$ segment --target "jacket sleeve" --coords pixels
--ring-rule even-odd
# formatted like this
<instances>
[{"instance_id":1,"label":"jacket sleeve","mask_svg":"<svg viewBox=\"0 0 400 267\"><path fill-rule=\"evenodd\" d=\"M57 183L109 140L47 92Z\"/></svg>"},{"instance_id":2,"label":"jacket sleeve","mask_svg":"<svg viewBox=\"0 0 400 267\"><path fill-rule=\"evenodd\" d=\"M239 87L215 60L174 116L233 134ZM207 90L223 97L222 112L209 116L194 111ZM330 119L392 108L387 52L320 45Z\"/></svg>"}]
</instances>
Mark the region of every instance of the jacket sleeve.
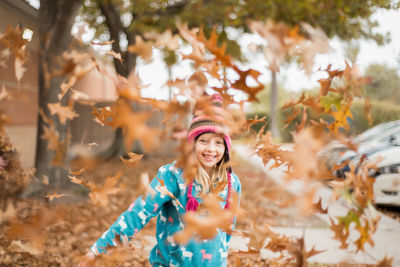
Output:
<instances>
[{"instance_id":1,"label":"jacket sleeve","mask_svg":"<svg viewBox=\"0 0 400 267\"><path fill-rule=\"evenodd\" d=\"M131 204L127 210L120 215L114 224L92 245L91 250L96 256L101 253L105 253L108 246L118 246L114 238L119 237L122 243L127 239L132 237L146 225L151 218L157 215L164 204L172 199L169 195L165 194L165 190L162 190L160 181L157 179L164 181L165 188L175 196L178 191L177 183L173 176L169 170L169 164L160 168L157 175L151 182L146 194L139 197Z\"/></svg>"}]
</instances>

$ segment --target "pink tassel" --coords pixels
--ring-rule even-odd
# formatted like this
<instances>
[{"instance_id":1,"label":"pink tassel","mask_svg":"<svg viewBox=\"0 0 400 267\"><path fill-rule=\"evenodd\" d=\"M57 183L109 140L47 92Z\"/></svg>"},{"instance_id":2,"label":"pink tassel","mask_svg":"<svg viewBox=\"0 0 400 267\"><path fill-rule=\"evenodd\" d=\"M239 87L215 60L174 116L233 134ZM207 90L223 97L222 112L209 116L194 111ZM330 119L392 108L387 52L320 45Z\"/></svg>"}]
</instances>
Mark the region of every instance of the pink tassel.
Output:
<instances>
[{"instance_id":1,"label":"pink tassel","mask_svg":"<svg viewBox=\"0 0 400 267\"><path fill-rule=\"evenodd\" d=\"M193 185L193 181L189 186L187 194L187 199L186 210L189 211L194 211L194 213L197 209L199 204L198 203L197 199L193 197L192 193Z\"/></svg>"},{"instance_id":2,"label":"pink tassel","mask_svg":"<svg viewBox=\"0 0 400 267\"><path fill-rule=\"evenodd\" d=\"M227 174L228 182L228 191L227 195L226 202L224 209L229 209L231 200L231 193L232 189L231 182L231 172L229 169Z\"/></svg>"}]
</instances>

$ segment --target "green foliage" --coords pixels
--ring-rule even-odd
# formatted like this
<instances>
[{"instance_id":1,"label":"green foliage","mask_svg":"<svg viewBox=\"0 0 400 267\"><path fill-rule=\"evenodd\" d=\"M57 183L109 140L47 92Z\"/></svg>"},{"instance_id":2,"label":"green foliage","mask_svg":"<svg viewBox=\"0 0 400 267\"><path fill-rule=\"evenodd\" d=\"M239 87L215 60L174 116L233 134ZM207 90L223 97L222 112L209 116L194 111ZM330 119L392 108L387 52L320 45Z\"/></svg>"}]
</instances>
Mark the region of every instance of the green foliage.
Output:
<instances>
[{"instance_id":1,"label":"green foliage","mask_svg":"<svg viewBox=\"0 0 400 267\"><path fill-rule=\"evenodd\" d=\"M371 64L366 71L365 76L370 78L371 82L364 87L365 92L371 99L376 100L384 100L390 103L395 104L400 104L400 78L396 68L392 68L388 66L379 64Z\"/></svg>"},{"instance_id":2,"label":"green foliage","mask_svg":"<svg viewBox=\"0 0 400 267\"><path fill-rule=\"evenodd\" d=\"M384 102L375 101L371 103L373 108L372 107L371 115L373 119L373 125L368 125L368 121L364 113L364 101L357 101L352 104L351 111L353 115L353 119L350 122L350 132L347 134L356 135L375 125L385 122L396 120L400 120L400 107ZM292 108L284 109L285 110L280 109L278 113L279 128L282 142L292 142L292 136L291 132L295 131L296 124L300 123L301 119L299 114L294 121L287 128L283 129L283 121L292 114ZM247 118L253 118L257 115L259 119L264 116L268 116L268 112L254 112L252 113L247 113ZM252 130L258 132L265 124L268 129L268 119L265 123L259 123L252 126ZM307 115L309 119L318 120L320 119L308 110ZM325 116L321 118L329 122L332 118Z\"/></svg>"},{"instance_id":3,"label":"green foliage","mask_svg":"<svg viewBox=\"0 0 400 267\"><path fill-rule=\"evenodd\" d=\"M95 37L110 36L109 31L113 30L106 23L107 12L103 8L113 8L121 19L119 32L127 34L140 35L150 31L162 31L169 29L176 32L175 24L178 20L189 23L189 27L198 27L202 25L206 34L210 33L212 27L216 25L222 41L227 42L227 52L237 58L241 57L240 49L236 41L228 39L224 28L233 27L248 33L247 19L262 20L271 19L277 22L284 22L291 26L295 26L303 22L320 27L330 37L337 36L344 40L364 38L372 39L380 43L385 42L386 37L372 32L377 22L372 22L370 17L377 8L391 9L391 0L375 0L367 1L355 0L345 1L339 0L329 1L307 0L288 0L280 1L250 0L246 1L236 0L203 1L187 0L90 0L84 0L81 11L80 17L96 30Z\"/></svg>"},{"instance_id":4,"label":"green foliage","mask_svg":"<svg viewBox=\"0 0 400 267\"><path fill-rule=\"evenodd\" d=\"M329 110L333 105L337 110L340 109L340 105L343 98L344 97L340 94L334 93L329 93L328 95L320 97L320 102L321 106L323 106L325 110Z\"/></svg>"},{"instance_id":5,"label":"green foliage","mask_svg":"<svg viewBox=\"0 0 400 267\"><path fill-rule=\"evenodd\" d=\"M371 116L373 120L373 125L368 125L368 122L364 114L364 101L360 101L353 103L351 110L354 117L350 125L352 134L355 135L359 134L369 128L375 125L385 122L396 120L400 120L400 107L386 102L380 101L375 101L371 103L373 108L372 107Z\"/></svg>"},{"instance_id":6,"label":"green foliage","mask_svg":"<svg viewBox=\"0 0 400 267\"><path fill-rule=\"evenodd\" d=\"M271 91L269 86L265 86L265 89L263 90L258 94L257 95L257 99L260 101L257 103L251 103L248 109L252 112L269 112L270 108L270 93ZM297 99L301 94L297 92L293 92L285 90L283 87L278 87L278 107L282 106L285 103L293 99Z\"/></svg>"}]
</instances>

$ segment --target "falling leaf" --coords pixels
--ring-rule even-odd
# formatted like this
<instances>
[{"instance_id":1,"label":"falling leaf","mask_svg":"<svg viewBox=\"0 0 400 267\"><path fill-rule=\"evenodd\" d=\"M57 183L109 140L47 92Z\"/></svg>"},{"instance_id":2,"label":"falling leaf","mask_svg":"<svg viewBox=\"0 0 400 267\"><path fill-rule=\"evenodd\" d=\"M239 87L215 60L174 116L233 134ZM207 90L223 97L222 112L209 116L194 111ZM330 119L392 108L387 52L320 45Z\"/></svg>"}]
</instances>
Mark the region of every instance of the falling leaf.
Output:
<instances>
[{"instance_id":1,"label":"falling leaf","mask_svg":"<svg viewBox=\"0 0 400 267\"><path fill-rule=\"evenodd\" d=\"M46 231L44 231L45 228L54 223L61 220L65 217L65 211L62 209L58 209L54 212L42 208L34 214L29 217L29 219L23 222L20 222L16 220L11 222L8 230L5 235L10 238L21 238L25 239L37 249L38 251L43 252L44 247L47 236Z\"/></svg>"},{"instance_id":2,"label":"falling leaf","mask_svg":"<svg viewBox=\"0 0 400 267\"><path fill-rule=\"evenodd\" d=\"M46 139L48 142L47 149L55 151L59 146L60 142L58 132L55 131L54 127L50 127L43 125L43 133L41 136L41 138Z\"/></svg>"},{"instance_id":3,"label":"falling leaf","mask_svg":"<svg viewBox=\"0 0 400 267\"><path fill-rule=\"evenodd\" d=\"M182 209L185 209L179 201L166 187L163 180L162 180L157 177L156 177L157 179L160 183L161 184L156 186L156 190L160 192L160 193L168 196L175 200L178 205L181 206Z\"/></svg>"},{"instance_id":4,"label":"falling leaf","mask_svg":"<svg viewBox=\"0 0 400 267\"><path fill-rule=\"evenodd\" d=\"M154 31L145 33L144 36L148 39L154 40L155 42L155 47L166 47L170 50L175 50L179 48L179 36L177 35L173 35L170 29L168 29L162 33L161 34Z\"/></svg>"},{"instance_id":5,"label":"falling leaf","mask_svg":"<svg viewBox=\"0 0 400 267\"><path fill-rule=\"evenodd\" d=\"M80 169L75 171L70 170L70 173L75 176L78 176L82 174L87 168L88 167L84 167Z\"/></svg>"},{"instance_id":6,"label":"falling leaf","mask_svg":"<svg viewBox=\"0 0 400 267\"><path fill-rule=\"evenodd\" d=\"M92 188L92 184L90 183L91 182L87 183L81 179L80 179L73 175L71 176L70 174L68 177L72 183L80 184L85 186L89 188Z\"/></svg>"},{"instance_id":7,"label":"falling leaf","mask_svg":"<svg viewBox=\"0 0 400 267\"><path fill-rule=\"evenodd\" d=\"M37 249L37 248L33 246L28 243L24 243L24 244L19 240L13 240L9 246L8 245L7 250L11 252L24 253L28 253L32 255L38 255L42 253L43 252Z\"/></svg>"},{"instance_id":8,"label":"falling leaf","mask_svg":"<svg viewBox=\"0 0 400 267\"><path fill-rule=\"evenodd\" d=\"M20 58L21 57L16 57L15 60L15 75L18 82L22 79L23 75L26 70L26 68L22 66L25 62L25 60Z\"/></svg>"},{"instance_id":9,"label":"falling leaf","mask_svg":"<svg viewBox=\"0 0 400 267\"><path fill-rule=\"evenodd\" d=\"M161 136L162 130L157 128L152 128L147 125L147 121L154 115L151 111L135 112L129 104L129 103L121 99L116 102L116 104L112 110L112 115L113 121L109 124L116 128L120 126L123 130L125 141L126 148L129 149L133 144L134 140L140 140L143 144L146 150L154 149L160 140Z\"/></svg>"},{"instance_id":10,"label":"falling leaf","mask_svg":"<svg viewBox=\"0 0 400 267\"><path fill-rule=\"evenodd\" d=\"M106 124L108 124L107 120L111 117L112 114L111 107L107 106L108 107L100 108L95 108L94 106L91 114L95 116L94 122L95 121L103 126Z\"/></svg>"},{"instance_id":11,"label":"falling leaf","mask_svg":"<svg viewBox=\"0 0 400 267\"><path fill-rule=\"evenodd\" d=\"M121 161L125 163L125 164L129 166L133 166L137 164L137 162L141 160L143 158L143 154L138 154L130 152L128 152L123 156L121 155L120 157Z\"/></svg>"},{"instance_id":12,"label":"falling leaf","mask_svg":"<svg viewBox=\"0 0 400 267\"><path fill-rule=\"evenodd\" d=\"M378 267L392 267L393 265L394 257L388 258L388 257L386 254L385 257L375 265Z\"/></svg>"},{"instance_id":13,"label":"falling leaf","mask_svg":"<svg viewBox=\"0 0 400 267\"><path fill-rule=\"evenodd\" d=\"M111 41L97 42L93 42L93 41L89 44L94 45L101 45L99 46L109 45L115 42L114 40L109 40Z\"/></svg>"},{"instance_id":14,"label":"falling leaf","mask_svg":"<svg viewBox=\"0 0 400 267\"><path fill-rule=\"evenodd\" d=\"M119 171L117 174L111 177L107 177L102 187L98 187L97 185L93 184L88 184L91 190L89 194L90 199L92 200L94 204L98 205L103 206L103 207L107 205L109 201L108 199L108 195L114 195L122 190L120 187L116 187L116 186L120 179L122 175L122 171Z\"/></svg>"},{"instance_id":15,"label":"falling leaf","mask_svg":"<svg viewBox=\"0 0 400 267\"><path fill-rule=\"evenodd\" d=\"M108 54L112 56L116 59L120 61L121 62L123 61L121 57L121 54L113 51L111 50L112 51L107 51L106 54Z\"/></svg>"},{"instance_id":16,"label":"falling leaf","mask_svg":"<svg viewBox=\"0 0 400 267\"><path fill-rule=\"evenodd\" d=\"M98 143L94 142L90 143L88 145L89 150L93 149L91 148L98 145Z\"/></svg>"},{"instance_id":17,"label":"falling leaf","mask_svg":"<svg viewBox=\"0 0 400 267\"><path fill-rule=\"evenodd\" d=\"M71 107L67 106L61 106L61 104L59 103L49 103L47 105L52 115L57 114L58 117L61 123L64 124L66 123L68 119L71 120L74 118L79 116L76 112L71 109Z\"/></svg>"},{"instance_id":18,"label":"falling leaf","mask_svg":"<svg viewBox=\"0 0 400 267\"><path fill-rule=\"evenodd\" d=\"M237 195L235 193L233 197L232 206L228 209L221 209L220 202L217 198L210 195L204 197L204 201L202 205L207 212L207 216L200 215L200 214L192 212L188 212L184 215L183 219L185 223L185 228L181 231L175 234L174 237L175 240L180 243L186 243L190 238L195 237L202 239L211 239L216 235L218 230L222 230L231 235L232 229L232 221L235 215L239 213L239 209L237 205L238 201Z\"/></svg>"},{"instance_id":19,"label":"falling leaf","mask_svg":"<svg viewBox=\"0 0 400 267\"><path fill-rule=\"evenodd\" d=\"M155 196L155 192L153 188L153 187L150 186L150 181L148 173L141 173L140 175L140 179L139 192L144 195L150 195L153 197Z\"/></svg>"},{"instance_id":20,"label":"falling leaf","mask_svg":"<svg viewBox=\"0 0 400 267\"><path fill-rule=\"evenodd\" d=\"M0 208L0 224L1 224L6 221L9 221L15 218L16 218L17 214L16 210L12 202L13 201L8 201L6 210L3 212Z\"/></svg>"},{"instance_id":21,"label":"falling leaf","mask_svg":"<svg viewBox=\"0 0 400 267\"><path fill-rule=\"evenodd\" d=\"M85 100L89 99L89 96L86 94L82 92L78 91L74 89L71 89L71 90L73 94L72 93L72 98L75 100Z\"/></svg>"},{"instance_id":22,"label":"falling leaf","mask_svg":"<svg viewBox=\"0 0 400 267\"><path fill-rule=\"evenodd\" d=\"M42 184L47 185L49 185L49 179L47 175L43 175L41 180Z\"/></svg>"},{"instance_id":23,"label":"falling leaf","mask_svg":"<svg viewBox=\"0 0 400 267\"><path fill-rule=\"evenodd\" d=\"M169 87L174 87L178 88L181 95L185 95L185 93L188 87L186 83L185 79L175 79L174 81L170 80L167 81L166 85Z\"/></svg>"},{"instance_id":24,"label":"falling leaf","mask_svg":"<svg viewBox=\"0 0 400 267\"><path fill-rule=\"evenodd\" d=\"M150 42L144 42L142 38L138 35L135 38L135 45L132 45L128 46L128 50L129 52L137 54L146 61L150 61L152 57L152 43Z\"/></svg>"},{"instance_id":25,"label":"falling leaf","mask_svg":"<svg viewBox=\"0 0 400 267\"><path fill-rule=\"evenodd\" d=\"M11 98L10 97L9 93L6 89L4 85L3 84L0 94L0 101L7 99Z\"/></svg>"},{"instance_id":26,"label":"falling leaf","mask_svg":"<svg viewBox=\"0 0 400 267\"><path fill-rule=\"evenodd\" d=\"M60 193L61 194L57 193L57 190L56 190L51 194L47 194L46 197L47 198L51 201L55 198L57 199L65 196L69 196L68 194Z\"/></svg>"}]
</instances>

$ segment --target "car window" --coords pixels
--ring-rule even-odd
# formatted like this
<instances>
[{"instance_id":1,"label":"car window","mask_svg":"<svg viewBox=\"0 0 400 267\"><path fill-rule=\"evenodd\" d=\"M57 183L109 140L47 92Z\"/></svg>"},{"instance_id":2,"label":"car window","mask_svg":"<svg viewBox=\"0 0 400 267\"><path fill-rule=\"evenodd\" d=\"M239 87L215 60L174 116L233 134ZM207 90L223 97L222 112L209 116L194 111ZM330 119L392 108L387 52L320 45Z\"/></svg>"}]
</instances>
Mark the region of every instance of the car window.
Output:
<instances>
[{"instance_id":1,"label":"car window","mask_svg":"<svg viewBox=\"0 0 400 267\"><path fill-rule=\"evenodd\" d=\"M392 133L399 133L400 135L400 121L394 121L388 123L380 124L369 129L364 132L356 137L355 140L357 142L369 142L375 139L381 139L381 141L389 141L388 136L386 136L389 132Z\"/></svg>"}]
</instances>

